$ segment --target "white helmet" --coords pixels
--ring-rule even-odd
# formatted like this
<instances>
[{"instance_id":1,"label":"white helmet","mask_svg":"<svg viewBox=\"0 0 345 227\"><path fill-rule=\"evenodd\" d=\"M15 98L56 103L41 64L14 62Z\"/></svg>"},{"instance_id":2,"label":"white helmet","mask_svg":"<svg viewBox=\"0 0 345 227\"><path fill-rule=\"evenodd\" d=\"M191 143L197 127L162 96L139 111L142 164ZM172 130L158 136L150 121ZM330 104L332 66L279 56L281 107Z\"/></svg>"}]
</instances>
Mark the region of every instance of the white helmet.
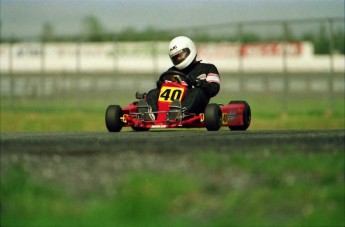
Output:
<instances>
[{"instance_id":1,"label":"white helmet","mask_svg":"<svg viewBox=\"0 0 345 227\"><path fill-rule=\"evenodd\" d=\"M187 37L183 36L178 36L171 41L169 45L169 55L170 57L172 62L177 69L181 70L189 66L193 61L196 57L197 53L195 46L192 40Z\"/></svg>"}]
</instances>

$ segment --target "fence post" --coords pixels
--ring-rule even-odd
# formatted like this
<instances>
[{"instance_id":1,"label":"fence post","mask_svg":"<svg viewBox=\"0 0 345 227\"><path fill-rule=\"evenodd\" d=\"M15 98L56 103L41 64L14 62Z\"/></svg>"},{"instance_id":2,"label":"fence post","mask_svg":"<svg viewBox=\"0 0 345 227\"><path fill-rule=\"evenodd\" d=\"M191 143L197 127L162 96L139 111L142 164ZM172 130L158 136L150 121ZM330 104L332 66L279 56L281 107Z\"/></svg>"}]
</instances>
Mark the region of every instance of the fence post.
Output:
<instances>
[{"instance_id":1,"label":"fence post","mask_svg":"<svg viewBox=\"0 0 345 227\"><path fill-rule=\"evenodd\" d=\"M45 69L46 71L45 66L45 42L43 39L40 44L40 76L39 74L40 82L40 93L41 105L41 109L44 110L45 108L44 102L45 100L44 95L45 97Z\"/></svg>"},{"instance_id":2,"label":"fence post","mask_svg":"<svg viewBox=\"0 0 345 227\"><path fill-rule=\"evenodd\" d=\"M80 90L80 85L81 61L81 54L82 42L81 38L77 41L76 46L76 73L74 81L75 86L74 89L77 92L76 97L76 102L77 102L76 106L79 111L80 107L81 97Z\"/></svg>"},{"instance_id":3,"label":"fence post","mask_svg":"<svg viewBox=\"0 0 345 227\"><path fill-rule=\"evenodd\" d=\"M113 72L116 73L119 69L118 59L119 53L119 45L117 40L114 34L112 41L113 39Z\"/></svg>"},{"instance_id":4,"label":"fence post","mask_svg":"<svg viewBox=\"0 0 345 227\"><path fill-rule=\"evenodd\" d=\"M325 113L328 114L333 114L334 112L334 100L333 87L334 69L334 59L333 52L334 46L333 41L334 43L333 25L333 21L331 18L328 20L329 24L329 29L330 33L329 38L330 38L329 45L330 69L329 79L328 83L329 95L329 110Z\"/></svg>"},{"instance_id":5,"label":"fence post","mask_svg":"<svg viewBox=\"0 0 345 227\"><path fill-rule=\"evenodd\" d=\"M244 90L244 81L243 62L243 58L241 50L242 50L242 43L243 29L243 25L242 23L238 23L237 27L238 27L238 62L238 70L239 76L240 92L243 92Z\"/></svg>"},{"instance_id":6,"label":"fence post","mask_svg":"<svg viewBox=\"0 0 345 227\"><path fill-rule=\"evenodd\" d=\"M76 73L79 74L81 70L81 45L82 45L80 40L78 40L76 44Z\"/></svg>"},{"instance_id":7,"label":"fence post","mask_svg":"<svg viewBox=\"0 0 345 227\"><path fill-rule=\"evenodd\" d=\"M12 40L9 44L9 62L8 62L10 81L10 109L13 110L14 106L14 89L15 89L13 69L13 45Z\"/></svg>"},{"instance_id":8,"label":"fence post","mask_svg":"<svg viewBox=\"0 0 345 227\"><path fill-rule=\"evenodd\" d=\"M288 26L287 22L283 22L282 27L283 25L283 34L282 53L282 62L283 78L284 76L283 83L284 83L283 87L283 91L282 110L282 114L283 116L287 116L288 114L288 103L289 83L288 71L287 60L287 52L288 32Z\"/></svg>"},{"instance_id":9,"label":"fence post","mask_svg":"<svg viewBox=\"0 0 345 227\"><path fill-rule=\"evenodd\" d=\"M45 41L43 41L45 40L41 41L40 50L40 69L41 73L45 73L46 68L46 64L45 49Z\"/></svg>"}]
</instances>

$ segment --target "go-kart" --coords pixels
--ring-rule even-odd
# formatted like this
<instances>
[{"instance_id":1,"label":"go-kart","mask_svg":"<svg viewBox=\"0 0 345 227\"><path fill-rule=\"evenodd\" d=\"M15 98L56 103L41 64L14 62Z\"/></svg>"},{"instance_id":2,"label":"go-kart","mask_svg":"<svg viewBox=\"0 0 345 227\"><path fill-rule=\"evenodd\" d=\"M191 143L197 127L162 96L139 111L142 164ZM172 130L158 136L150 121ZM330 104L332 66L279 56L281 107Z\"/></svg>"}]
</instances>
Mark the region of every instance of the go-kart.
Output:
<instances>
[{"instance_id":1,"label":"go-kart","mask_svg":"<svg viewBox=\"0 0 345 227\"><path fill-rule=\"evenodd\" d=\"M164 81L160 89L158 100L158 111L152 112L146 101L146 94L135 93L138 100L123 108L118 105L109 105L106 111L105 118L106 126L109 132L119 132L124 127L131 127L136 131L147 131L154 128L201 128L205 127L208 131L218 131L222 126L226 126L231 130L245 130L249 127L251 120L251 111L250 107L246 101L230 101L227 105L212 103L207 105L204 112L198 114L185 112L185 109L180 104L184 97L188 88L188 84L184 81L188 81L188 76L181 72L177 71L165 71L160 77L159 81Z\"/></svg>"}]
</instances>

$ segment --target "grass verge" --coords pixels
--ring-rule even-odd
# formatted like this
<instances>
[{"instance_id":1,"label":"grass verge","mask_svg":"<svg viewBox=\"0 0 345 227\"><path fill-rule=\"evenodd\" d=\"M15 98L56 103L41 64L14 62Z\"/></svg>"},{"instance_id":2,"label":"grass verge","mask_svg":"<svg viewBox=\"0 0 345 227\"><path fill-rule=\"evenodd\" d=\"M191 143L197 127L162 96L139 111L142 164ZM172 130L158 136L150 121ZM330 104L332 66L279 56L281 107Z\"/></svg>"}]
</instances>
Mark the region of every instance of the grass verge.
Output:
<instances>
[{"instance_id":1,"label":"grass verge","mask_svg":"<svg viewBox=\"0 0 345 227\"><path fill-rule=\"evenodd\" d=\"M182 226L320 226L344 226L344 156L341 150L326 152L303 151L296 147L286 147L271 149L258 147L253 149L230 152L201 151L189 158L188 172L177 169L173 172L153 171L148 167L129 171L116 177L121 178L118 184L108 186L116 193L108 197L96 191L88 194L82 198L75 198L67 191L56 185L50 185L34 180L26 170L19 164L9 166L1 178L1 226L8 226Z\"/></svg>"}]
</instances>

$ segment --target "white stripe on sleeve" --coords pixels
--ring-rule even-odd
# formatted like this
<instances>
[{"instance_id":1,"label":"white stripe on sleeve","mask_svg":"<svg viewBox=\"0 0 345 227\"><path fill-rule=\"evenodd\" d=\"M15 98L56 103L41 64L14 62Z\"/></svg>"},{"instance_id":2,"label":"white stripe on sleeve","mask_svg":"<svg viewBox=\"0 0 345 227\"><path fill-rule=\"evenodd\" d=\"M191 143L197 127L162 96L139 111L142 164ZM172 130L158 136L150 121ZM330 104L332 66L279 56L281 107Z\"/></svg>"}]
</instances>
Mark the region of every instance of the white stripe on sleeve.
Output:
<instances>
[{"instance_id":1,"label":"white stripe on sleeve","mask_svg":"<svg viewBox=\"0 0 345 227\"><path fill-rule=\"evenodd\" d=\"M220 84L220 78L218 74L211 73L207 75L206 81L211 82L212 82Z\"/></svg>"}]
</instances>

